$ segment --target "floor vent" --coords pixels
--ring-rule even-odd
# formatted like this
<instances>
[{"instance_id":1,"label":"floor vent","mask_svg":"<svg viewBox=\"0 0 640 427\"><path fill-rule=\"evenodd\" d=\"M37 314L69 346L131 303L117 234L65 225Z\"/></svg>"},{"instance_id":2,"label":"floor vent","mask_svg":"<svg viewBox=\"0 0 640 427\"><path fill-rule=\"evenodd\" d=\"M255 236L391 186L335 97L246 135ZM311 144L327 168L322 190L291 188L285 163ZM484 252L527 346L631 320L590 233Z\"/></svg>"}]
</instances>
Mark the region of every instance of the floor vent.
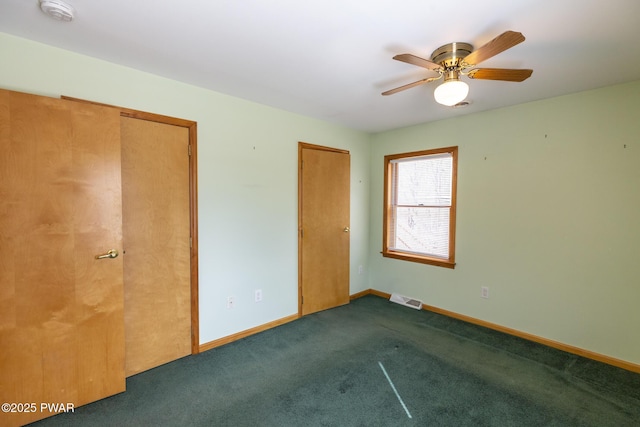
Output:
<instances>
[{"instance_id":1,"label":"floor vent","mask_svg":"<svg viewBox=\"0 0 640 427\"><path fill-rule=\"evenodd\" d=\"M407 297L397 294L393 293L390 298L390 301L402 305L418 310L422 309L422 302L418 300Z\"/></svg>"}]
</instances>

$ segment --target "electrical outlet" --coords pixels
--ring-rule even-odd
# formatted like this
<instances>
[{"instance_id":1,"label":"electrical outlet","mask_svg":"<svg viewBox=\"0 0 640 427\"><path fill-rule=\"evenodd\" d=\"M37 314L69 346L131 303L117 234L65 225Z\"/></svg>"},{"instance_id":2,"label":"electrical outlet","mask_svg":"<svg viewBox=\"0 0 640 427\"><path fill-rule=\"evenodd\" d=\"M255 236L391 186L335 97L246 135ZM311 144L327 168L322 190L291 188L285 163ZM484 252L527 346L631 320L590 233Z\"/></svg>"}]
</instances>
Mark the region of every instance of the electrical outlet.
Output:
<instances>
[{"instance_id":1,"label":"electrical outlet","mask_svg":"<svg viewBox=\"0 0 640 427\"><path fill-rule=\"evenodd\" d=\"M227 309L231 309L234 308L235 304L235 299L233 296L229 296L227 299Z\"/></svg>"},{"instance_id":2,"label":"electrical outlet","mask_svg":"<svg viewBox=\"0 0 640 427\"><path fill-rule=\"evenodd\" d=\"M361 274L359 275L363 274L364 269L363 266L364 265L359 265L358 270L358 274Z\"/></svg>"},{"instance_id":3,"label":"electrical outlet","mask_svg":"<svg viewBox=\"0 0 640 427\"><path fill-rule=\"evenodd\" d=\"M257 302L261 302L262 300L263 295L262 294L262 290L260 289L256 289L254 293L254 300L257 304Z\"/></svg>"},{"instance_id":4,"label":"electrical outlet","mask_svg":"<svg viewBox=\"0 0 640 427\"><path fill-rule=\"evenodd\" d=\"M489 298L489 288L485 286L482 286L481 289L481 297L487 299Z\"/></svg>"}]
</instances>

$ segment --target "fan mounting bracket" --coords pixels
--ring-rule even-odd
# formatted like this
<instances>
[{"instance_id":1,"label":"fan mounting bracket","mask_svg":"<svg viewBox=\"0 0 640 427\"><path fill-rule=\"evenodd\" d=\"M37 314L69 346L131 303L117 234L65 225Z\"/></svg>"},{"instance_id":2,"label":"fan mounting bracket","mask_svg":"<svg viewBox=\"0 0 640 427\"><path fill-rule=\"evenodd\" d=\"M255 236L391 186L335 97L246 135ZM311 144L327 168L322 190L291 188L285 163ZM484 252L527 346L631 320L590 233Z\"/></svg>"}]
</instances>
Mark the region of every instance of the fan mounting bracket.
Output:
<instances>
[{"instance_id":1,"label":"fan mounting bracket","mask_svg":"<svg viewBox=\"0 0 640 427\"><path fill-rule=\"evenodd\" d=\"M444 45L432 52L431 61L441 65L446 70L454 69L459 70L462 68L462 60L473 51L473 47L471 44L462 42L455 42Z\"/></svg>"}]
</instances>

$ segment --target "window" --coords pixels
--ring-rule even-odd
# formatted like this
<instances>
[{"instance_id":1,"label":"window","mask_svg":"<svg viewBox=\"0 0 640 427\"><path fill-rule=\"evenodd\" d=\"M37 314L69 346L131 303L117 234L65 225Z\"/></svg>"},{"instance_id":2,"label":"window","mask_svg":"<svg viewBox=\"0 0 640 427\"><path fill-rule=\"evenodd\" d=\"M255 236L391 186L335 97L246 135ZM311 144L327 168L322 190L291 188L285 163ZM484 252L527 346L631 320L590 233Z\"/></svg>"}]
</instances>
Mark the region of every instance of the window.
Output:
<instances>
[{"instance_id":1,"label":"window","mask_svg":"<svg viewBox=\"0 0 640 427\"><path fill-rule=\"evenodd\" d=\"M455 229L456 207L457 147L445 148L385 156L384 231L383 256L424 263L451 268L455 267Z\"/></svg>"}]
</instances>

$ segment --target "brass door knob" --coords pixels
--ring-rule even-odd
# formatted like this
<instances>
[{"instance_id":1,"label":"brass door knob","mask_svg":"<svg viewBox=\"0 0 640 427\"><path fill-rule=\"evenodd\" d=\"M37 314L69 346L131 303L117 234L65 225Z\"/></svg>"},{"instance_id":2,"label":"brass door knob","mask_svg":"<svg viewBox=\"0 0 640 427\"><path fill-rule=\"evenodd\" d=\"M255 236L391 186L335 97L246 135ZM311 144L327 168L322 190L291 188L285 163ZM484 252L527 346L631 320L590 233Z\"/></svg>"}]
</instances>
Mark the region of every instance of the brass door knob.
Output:
<instances>
[{"instance_id":1,"label":"brass door knob","mask_svg":"<svg viewBox=\"0 0 640 427\"><path fill-rule=\"evenodd\" d=\"M351 230L350 229L347 225L347 227L345 227L343 231L346 233L347 233Z\"/></svg>"},{"instance_id":2,"label":"brass door knob","mask_svg":"<svg viewBox=\"0 0 640 427\"><path fill-rule=\"evenodd\" d=\"M107 253L95 256L95 259L116 258L118 255L118 251L114 249L112 249L107 252Z\"/></svg>"}]
</instances>

